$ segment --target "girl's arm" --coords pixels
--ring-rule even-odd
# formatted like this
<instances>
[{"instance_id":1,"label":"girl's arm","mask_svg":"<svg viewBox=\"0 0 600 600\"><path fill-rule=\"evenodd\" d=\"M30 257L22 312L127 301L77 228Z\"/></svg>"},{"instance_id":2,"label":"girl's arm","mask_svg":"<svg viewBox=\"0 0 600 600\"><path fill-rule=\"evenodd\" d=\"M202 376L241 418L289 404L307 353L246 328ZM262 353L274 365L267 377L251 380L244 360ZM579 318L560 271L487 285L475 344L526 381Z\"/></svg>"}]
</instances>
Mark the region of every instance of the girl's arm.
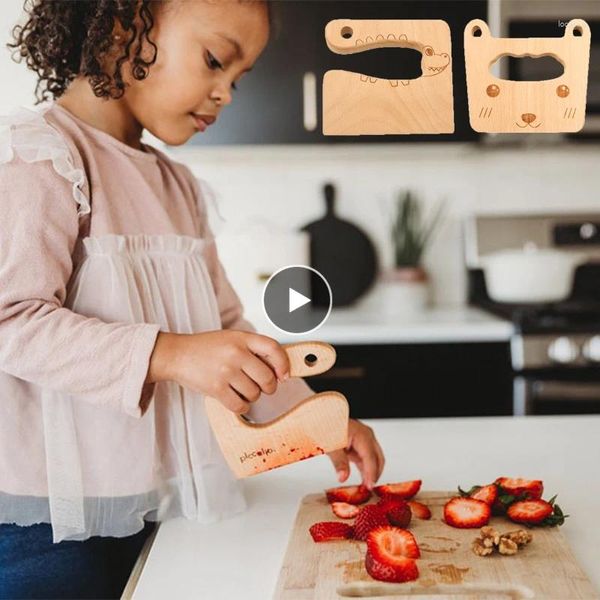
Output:
<instances>
[{"instance_id":1,"label":"girl's arm","mask_svg":"<svg viewBox=\"0 0 600 600\"><path fill-rule=\"evenodd\" d=\"M222 327L228 329L246 331L255 331L255 327L243 317L243 307L238 296L228 279L219 258L215 243L210 243L207 249L206 259L214 286L221 315ZM272 395L262 394L259 400L252 404L246 416L256 422L264 422L269 421L286 412L301 401L315 393L302 378L291 378L278 384L277 389Z\"/></svg>"},{"instance_id":2,"label":"girl's arm","mask_svg":"<svg viewBox=\"0 0 600 600\"><path fill-rule=\"evenodd\" d=\"M74 395L78 399L122 411L137 418L144 412L139 400L151 393L151 386L143 387L149 362L159 329L157 324L108 323L94 317L87 317L65 308L66 286L73 270L72 255L79 231L79 217L70 182L57 174L48 160L29 164L17 158L0 166L0 370L43 387Z\"/></svg>"},{"instance_id":3,"label":"girl's arm","mask_svg":"<svg viewBox=\"0 0 600 600\"><path fill-rule=\"evenodd\" d=\"M328 454L336 471L339 482L346 482L350 476L350 462L355 463L363 483L371 490L381 475L385 462L383 451L370 427L357 420L349 419L347 447ZM250 410L245 415L255 422L265 422L273 419L289 410L314 392L301 378L295 378L278 384L276 392L270 395L262 394L259 400L251 404ZM218 257L215 244L209 250L208 258L222 317L223 328L253 330L252 325L243 318L243 310L239 299L228 280Z\"/></svg>"}]
</instances>

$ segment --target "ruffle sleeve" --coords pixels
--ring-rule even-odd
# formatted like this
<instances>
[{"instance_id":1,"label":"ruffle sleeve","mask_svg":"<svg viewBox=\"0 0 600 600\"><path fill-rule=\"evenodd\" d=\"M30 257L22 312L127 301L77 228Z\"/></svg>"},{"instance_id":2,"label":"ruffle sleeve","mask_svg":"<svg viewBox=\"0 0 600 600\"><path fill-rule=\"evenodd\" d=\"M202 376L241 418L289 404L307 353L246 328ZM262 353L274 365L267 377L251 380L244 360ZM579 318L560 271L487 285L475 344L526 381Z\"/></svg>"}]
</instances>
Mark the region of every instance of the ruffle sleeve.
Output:
<instances>
[{"instance_id":1,"label":"ruffle sleeve","mask_svg":"<svg viewBox=\"0 0 600 600\"><path fill-rule=\"evenodd\" d=\"M32 163L47 160L51 161L54 171L71 183L73 198L78 206L78 215L90 214L91 209L89 200L83 190L85 182L85 174L83 170L75 167L71 153L62 135L47 122L42 114L48 109L41 111L20 107L7 115L0 115L0 164L11 162L16 156L28 163Z\"/></svg>"}]
</instances>

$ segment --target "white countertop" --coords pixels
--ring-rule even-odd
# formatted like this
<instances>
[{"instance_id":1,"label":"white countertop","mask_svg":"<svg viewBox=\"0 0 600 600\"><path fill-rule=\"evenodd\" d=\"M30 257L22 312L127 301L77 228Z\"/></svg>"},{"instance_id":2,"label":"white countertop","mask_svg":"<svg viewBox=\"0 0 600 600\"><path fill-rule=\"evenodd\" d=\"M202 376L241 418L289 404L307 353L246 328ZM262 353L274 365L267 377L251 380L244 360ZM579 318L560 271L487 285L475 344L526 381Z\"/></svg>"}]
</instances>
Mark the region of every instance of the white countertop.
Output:
<instances>
[{"instance_id":1,"label":"white countertop","mask_svg":"<svg viewBox=\"0 0 600 600\"><path fill-rule=\"evenodd\" d=\"M479 309L464 305L448 306L440 306L418 312L397 316L385 315L360 306L350 308L339 308L333 310L324 324L317 330L305 335L291 335L280 332L270 324L262 313L248 315L250 319L260 332L273 337L282 343L286 343L308 339L317 339L333 344L398 344L508 341L514 330L512 323Z\"/></svg>"},{"instance_id":2,"label":"white countertop","mask_svg":"<svg viewBox=\"0 0 600 600\"><path fill-rule=\"evenodd\" d=\"M364 420L374 429L386 455L386 467L380 482L421 478L424 490L442 490L491 481L500 475L543 479L546 498L558 492L558 502L570 516L562 528L580 564L600 591L600 527L597 522L600 506L600 416L529 417ZM246 512L231 519L207 525L177 519L161 525L133 597L137 600L172 598L182 600L189 598L264 600L272 597L299 501L305 495L338 485L328 457L320 456L247 479L245 483L249 507ZM359 483L359 478L354 470L349 483Z\"/></svg>"}]
</instances>

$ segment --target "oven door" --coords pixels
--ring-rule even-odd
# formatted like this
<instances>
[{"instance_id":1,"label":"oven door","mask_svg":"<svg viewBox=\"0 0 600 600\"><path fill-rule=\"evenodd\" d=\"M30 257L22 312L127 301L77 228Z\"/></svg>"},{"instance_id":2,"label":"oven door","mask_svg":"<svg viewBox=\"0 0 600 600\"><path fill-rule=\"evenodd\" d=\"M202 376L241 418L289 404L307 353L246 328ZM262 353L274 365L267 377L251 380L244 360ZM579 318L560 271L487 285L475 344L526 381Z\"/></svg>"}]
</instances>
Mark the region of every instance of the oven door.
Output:
<instances>
[{"instance_id":1,"label":"oven door","mask_svg":"<svg viewBox=\"0 0 600 600\"><path fill-rule=\"evenodd\" d=\"M600 414L600 378L565 379L548 377L530 376L519 376L514 378L513 415L555 415L578 414Z\"/></svg>"}]
</instances>

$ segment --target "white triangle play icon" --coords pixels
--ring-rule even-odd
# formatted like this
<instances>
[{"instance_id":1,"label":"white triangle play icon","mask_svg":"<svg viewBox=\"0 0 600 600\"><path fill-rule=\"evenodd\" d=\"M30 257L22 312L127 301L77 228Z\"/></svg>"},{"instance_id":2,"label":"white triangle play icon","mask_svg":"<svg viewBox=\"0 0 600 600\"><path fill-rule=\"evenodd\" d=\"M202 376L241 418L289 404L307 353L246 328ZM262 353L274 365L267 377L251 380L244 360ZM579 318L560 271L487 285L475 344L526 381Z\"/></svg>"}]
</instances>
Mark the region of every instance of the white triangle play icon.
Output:
<instances>
[{"instance_id":1,"label":"white triangle play icon","mask_svg":"<svg viewBox=\"0 0 600 600\"><path fill-rule=\"evenodd\" d=\"M289 288L289 313L290 313L307 304L311 302L311 299L293 289L294 288Z\"/></svg>"}]
</instances>

